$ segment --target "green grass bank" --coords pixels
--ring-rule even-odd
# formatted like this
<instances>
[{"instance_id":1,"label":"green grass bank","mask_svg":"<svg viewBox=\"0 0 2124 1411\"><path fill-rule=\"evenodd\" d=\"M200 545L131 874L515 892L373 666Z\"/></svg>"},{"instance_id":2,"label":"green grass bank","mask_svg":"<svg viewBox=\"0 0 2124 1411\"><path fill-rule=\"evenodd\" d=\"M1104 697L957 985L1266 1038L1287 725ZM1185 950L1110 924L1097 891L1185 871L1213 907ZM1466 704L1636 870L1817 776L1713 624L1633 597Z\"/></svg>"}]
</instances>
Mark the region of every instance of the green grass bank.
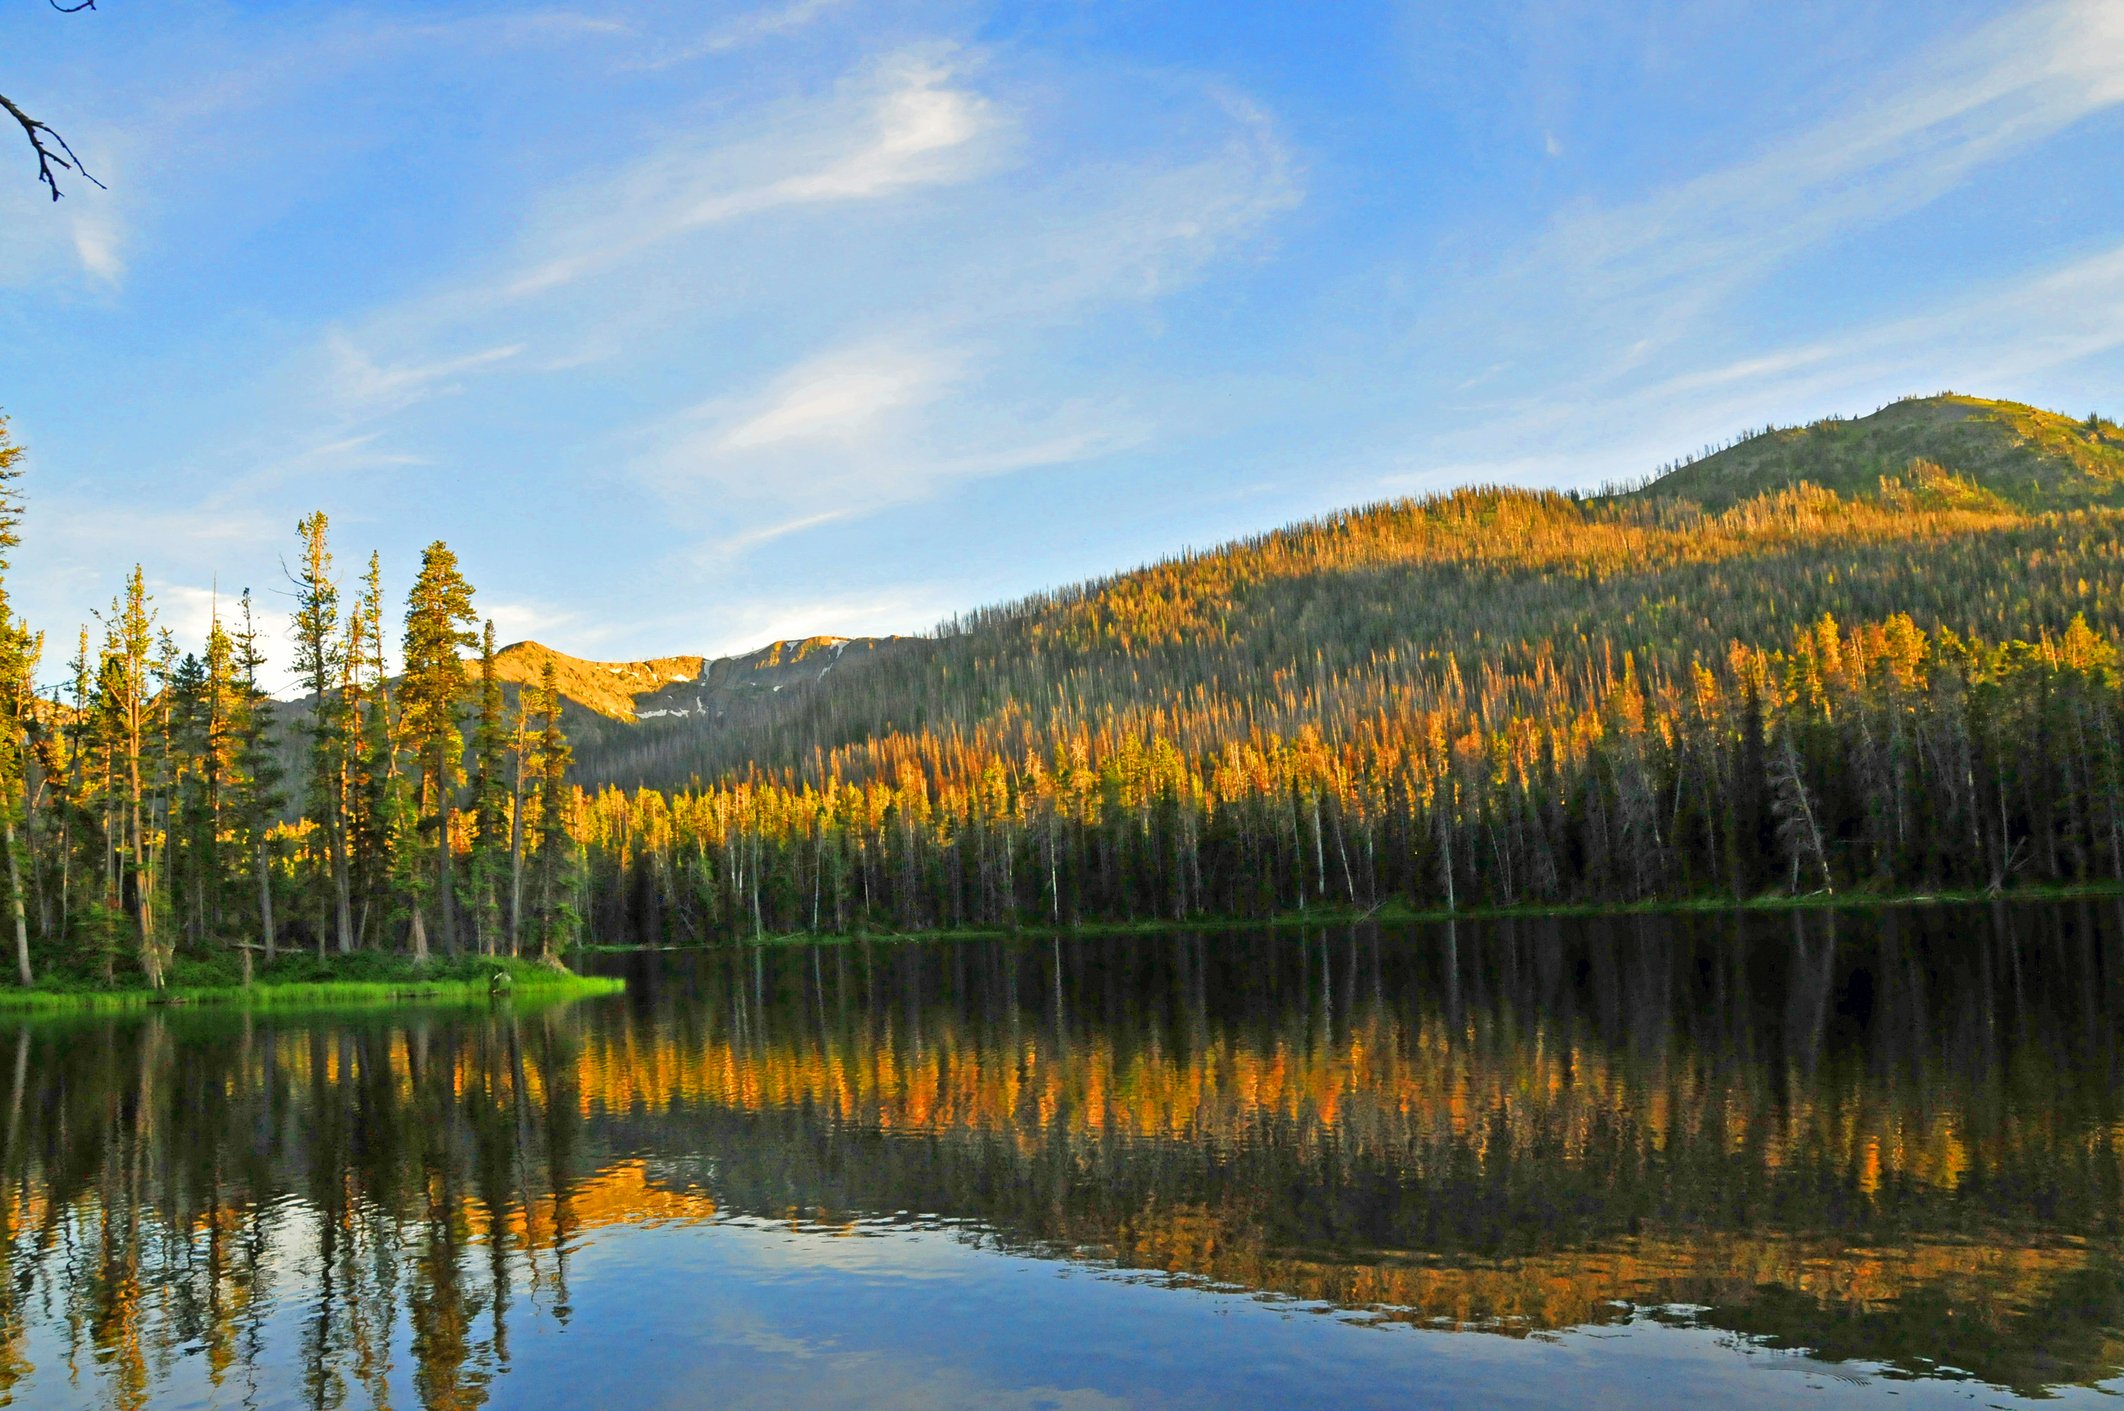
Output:
<instances>
[{"instance_id":1,"label":"green grass bank","mask_svg":"<svg viewBox=\"0 0 2124 1411\"><path fill-rule=\"evenodd\" d=\"M623 992L623 979L582 975L529 960L479 957L436 958L420 966L401 956L365 954L320 959L312 952L282 955L270 966L257 966L249 986L244 984L238 963L226 957L178 961L165 988L151 990L130 975L108 986L99 977L61 974L44 977L34 987L0 986L0 1012L121 1010L161 1006L212 1005L279 1008L447 1001L484 1003L496 997L567 998Z\"/></svg>"}]
</instances>

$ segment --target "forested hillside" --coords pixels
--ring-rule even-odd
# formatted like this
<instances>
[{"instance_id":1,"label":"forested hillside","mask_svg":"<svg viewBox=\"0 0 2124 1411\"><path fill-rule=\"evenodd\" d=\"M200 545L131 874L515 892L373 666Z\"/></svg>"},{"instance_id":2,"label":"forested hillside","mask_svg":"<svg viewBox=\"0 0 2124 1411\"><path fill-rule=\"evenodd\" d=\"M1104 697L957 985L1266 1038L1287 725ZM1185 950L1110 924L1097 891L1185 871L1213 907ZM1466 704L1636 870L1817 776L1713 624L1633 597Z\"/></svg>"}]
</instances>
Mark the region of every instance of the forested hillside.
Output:
<instances>
[{"instance_id":1,"label":"forested hillside","mask_svg":"<svg viewBox=\"0 0 2124 1411\"><path fill-rule=\"evenodd\" d=\"M2062 512L2124 503L2124 436L2112 422L2085 423L2011 404L1945 396L1897 403L1871 417L1762 433L1616 497L1484 489L1374 505L968 616L812 679L808 672L719 702L712 712L649 721L659 697L643 697L646 727L577 753L584 783L671 787L737 768L807 764L815 751L930 730L974 731L1008 718L1040 731L1055 721L1089 721L1116 705L1163 705L1199 689L1244 703L1248 717L1287 726L1307 721L1362 682L1408 682L1445 659L1512 678L1559 667L1597 644L1634 654L1640 667L1671 670L1733 642L1781 642L1825 613L1856 621L1899 613L1970 636L1998 638L2063 627L2080 611L2097 625L2116 622L2108 568L2083 578L2067 564L2104 556L2087 538L2109 522Z\"/></svg>"},{"instance_id":2,"label":"forested hillside","mask_svg":"<svg viewBox=\"0 0 2124 1411\"><path fill-rule=\"evenodd\" d=\"M1888 889L2124 876L2112 784L2119 762L2114 642L2124 623L2119 537L2124 436L2114 424L1956 396L1900 402L1870 417L1762 433L1613 497L1486 489L1372 506L959 619L925 641L709 718L654 720L578 758L603 930L706 938L732 929L978 923L1262 912L1332 902L1365 908L1395 896L1454 905L1869 887Z\"/></svg>"}]
</instances>

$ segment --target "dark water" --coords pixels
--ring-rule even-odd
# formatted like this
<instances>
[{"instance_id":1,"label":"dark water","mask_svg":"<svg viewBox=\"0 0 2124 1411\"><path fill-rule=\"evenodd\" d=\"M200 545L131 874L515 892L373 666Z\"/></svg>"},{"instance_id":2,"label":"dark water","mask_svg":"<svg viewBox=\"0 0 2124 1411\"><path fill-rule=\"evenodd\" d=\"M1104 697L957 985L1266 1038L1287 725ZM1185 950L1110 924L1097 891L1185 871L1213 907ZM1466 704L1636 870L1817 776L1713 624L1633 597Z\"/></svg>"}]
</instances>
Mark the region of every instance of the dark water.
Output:
<instances>
[{"instance_id":1,"label":"dark water","mask_svg":"<svg viewBox=\"0 0 2124 1411\"><path fill-rule=\"evenodd\" d=\"M2108 902L1747 919L1633 920L1082 941L779 949L613 959L634 983L625 1000L310 1017L189 1013L0 1026L0 1400L23 1406L823 1407L1996 1405L2124 1388L2124 916Z\"/></svg>"}]
</instances>

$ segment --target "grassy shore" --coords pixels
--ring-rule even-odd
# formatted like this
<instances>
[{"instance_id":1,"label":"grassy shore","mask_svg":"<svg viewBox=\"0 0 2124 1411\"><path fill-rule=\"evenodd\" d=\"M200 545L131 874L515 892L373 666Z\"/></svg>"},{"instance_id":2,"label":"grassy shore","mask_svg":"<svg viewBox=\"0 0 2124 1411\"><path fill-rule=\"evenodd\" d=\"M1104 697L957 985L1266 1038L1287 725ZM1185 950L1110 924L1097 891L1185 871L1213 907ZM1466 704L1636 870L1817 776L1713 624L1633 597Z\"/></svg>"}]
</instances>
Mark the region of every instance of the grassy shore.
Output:
<instances>
[{"instance_id":1,"label":"grassy shore","mask_svg":"<svg viewBox=\"0 0 2124 1411\"><path fill-rule=\"evenodd\" d=\"M1849 910L2124 898L2124 883L2014 887L1995 893L1983 890L1892 893L1855 890L1834 893L1770 894L1749 898L1722 896L1615 903L1534 904L1475 906L1454 909L1414 907L1398 897L1369 909L1336 904L1255 917L1192 917L1186 920L1088 921L1057 926L1031 922L1019 928L975 927L848 933L774 933L736 938L739 944L786 945L981 940L1047 935L1118 936L1380 924L1425 924L1540 919L1595 919L1632 916L1784 913L1798 911ZM586 950L615 953L649 949L688 950L700 947L590 946Z\"/></svg>"},{"instance_id":2,"label":"grassy shore","mask_svg":"<svg viewBox=\"0 0 2124 1411\"><path fill-rule=\"evenodd\" d=\"M310 953L279 957L271 967L259 967L246 987L237 964L224 958L179 961L164 989L150 990L133 975L106 986L97 978L63 975L44 977L35 987L0 986L0 1011L119 1010L159 1006L220 1005L275 1008L358 1005L414 1001L487 1002L498 995L545 999L623 992L623 979L585 976L530 960L476 957L438 958L419 966L404 957L364 954L320 960Z\"/></svg>"}]
</instances>

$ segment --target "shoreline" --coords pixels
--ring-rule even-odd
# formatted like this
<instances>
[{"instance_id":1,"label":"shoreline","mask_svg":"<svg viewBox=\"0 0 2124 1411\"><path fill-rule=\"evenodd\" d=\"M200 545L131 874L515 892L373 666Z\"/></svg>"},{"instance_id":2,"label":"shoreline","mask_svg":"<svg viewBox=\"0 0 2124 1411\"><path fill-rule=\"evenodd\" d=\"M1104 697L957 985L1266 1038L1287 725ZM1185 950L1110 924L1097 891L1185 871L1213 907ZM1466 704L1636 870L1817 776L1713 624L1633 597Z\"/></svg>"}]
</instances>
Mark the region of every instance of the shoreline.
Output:
<instances>
[{"instance_id":1,"label":"shoreline","mask_svg":"<svg viewBox=\"0 0 2124 1411\"><path fill-rule=\"evenodd\" d=\"M988 926L901 931L769 933L702 945L584 945L579 954L671 953L743 947L998 940L1053 936L1156 936L1190 932L1218 932L1375 924L1431 924L1548 919L1596 919L1638 916L1678 915L1699 916L1776 914L1809 911L1849 911L2124 898L2124 882L2106 882L2057 886L2028 886L1995 892L1979 889L1889 893L1859 892L1667 899L1626 902L1534 903L1444 909L1413 907L1398 899L1365 910L1338 903L1258 917L1203 917L1175 920L1088 921L1061 925Z\"/></svg>"}]
</instances>

